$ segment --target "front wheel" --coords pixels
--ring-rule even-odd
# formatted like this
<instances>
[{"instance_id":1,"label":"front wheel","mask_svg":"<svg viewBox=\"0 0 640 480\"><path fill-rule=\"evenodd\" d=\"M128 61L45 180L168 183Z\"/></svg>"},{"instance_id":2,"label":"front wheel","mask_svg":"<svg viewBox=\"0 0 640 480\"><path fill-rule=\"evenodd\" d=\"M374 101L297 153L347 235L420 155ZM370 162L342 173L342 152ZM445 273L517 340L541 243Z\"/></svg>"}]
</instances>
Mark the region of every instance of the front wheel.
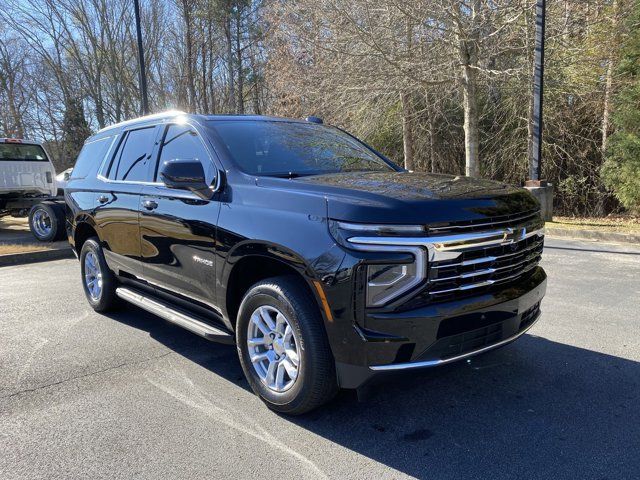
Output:
<instances>
[{"instance_id":1,"label":"front wheel","mask_svg":"<svg viewBox=\"0 0 640 480\"><path fill-rule=\"evenodd\" d=\"M295 415L307 412L330 400L337 391L335 365L321 317L315 300L307 289L294 277L282 276L256 283L245 295L240 306L236 328L236 338L238 351L243 370L253 391L272 409L279 412Z\"/></svg>"}]
</instances>

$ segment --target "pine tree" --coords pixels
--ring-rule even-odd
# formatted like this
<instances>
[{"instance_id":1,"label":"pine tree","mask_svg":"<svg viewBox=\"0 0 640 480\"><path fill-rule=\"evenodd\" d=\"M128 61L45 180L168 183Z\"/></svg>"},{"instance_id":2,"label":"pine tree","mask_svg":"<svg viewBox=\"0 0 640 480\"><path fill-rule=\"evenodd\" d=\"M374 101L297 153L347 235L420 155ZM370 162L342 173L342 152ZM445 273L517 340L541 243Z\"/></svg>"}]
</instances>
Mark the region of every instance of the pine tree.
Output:
<instances>
[{"instance_id":1,"label":"pine tree","mask_svg":"<svg viewBox=\"0 0 640 480\"><path fill-rule=\"evenodd\" d=\"M623 45L621 62L618 68L618 74L623 86L616 95L614 101L613 124L616 132L611 136L607 149L607 159L602 168L601 172L605 185L613 191L615 195L625 207L632 211L640 212L640 1L636 1L632 15L628 18L628 36Z\"/></svg>"},{"instance_id":2,"label":"pine tree","mask_svg":"<svg viewBox=\"0 0 640 480\"><path fill-rule=\"evenodd\" d=\"M66 168L73 165L85 141L92 133L85 117L83 105L81 100L77 98L73 98L68 101L64 115L62 129L63 133L62 146L62 159L63 167Z\"/></svg>"}]
</instances>

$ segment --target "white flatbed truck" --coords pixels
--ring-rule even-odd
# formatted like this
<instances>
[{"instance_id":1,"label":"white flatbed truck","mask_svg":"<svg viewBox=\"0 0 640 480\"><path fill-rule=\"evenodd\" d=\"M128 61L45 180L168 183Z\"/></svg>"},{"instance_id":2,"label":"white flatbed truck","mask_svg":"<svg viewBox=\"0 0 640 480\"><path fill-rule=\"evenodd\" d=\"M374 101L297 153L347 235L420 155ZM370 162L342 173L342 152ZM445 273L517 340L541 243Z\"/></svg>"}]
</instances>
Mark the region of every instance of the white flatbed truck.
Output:
<instances>
[{"instance_id":1,"label":"white flatbed truck","mask_svg":"<svg viewBox=\"0 0 640 480\"><path fill-rule=\"evenodd\" d=\"M11 138L0 138L0 217L9 215L15 217L29 217L30 230L36 239L43 242L49 242L62 239L66 237L65 214L65 206L63 197L58 195L58 189L55 170L49 156L41 143L26 140Z\"/></svg>"}]
</instances>

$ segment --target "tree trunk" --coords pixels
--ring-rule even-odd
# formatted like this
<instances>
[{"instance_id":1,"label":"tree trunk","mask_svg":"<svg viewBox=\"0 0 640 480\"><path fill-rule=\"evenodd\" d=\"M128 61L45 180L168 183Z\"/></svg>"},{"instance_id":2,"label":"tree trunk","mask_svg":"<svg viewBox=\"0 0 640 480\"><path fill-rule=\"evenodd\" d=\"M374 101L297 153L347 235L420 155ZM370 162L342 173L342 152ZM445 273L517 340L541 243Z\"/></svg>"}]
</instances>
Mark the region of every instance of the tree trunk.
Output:
<instances>
[{"instance_id":1,"label":"tree trunk","mask_svg":"<svg viewBox=\"0 0 640 480\"><path fill-rule=\"evenodd\" d=\"M201 94L202 102L203 113L209 113L208 89L208 85L207 54L207 45L204 39L201 43L201 85L200 90Z\"/></svg>"},{"instance_id":2,"label":"tree trunk","mask_svg":"<svg viewBox=\"0 0 640 480\"><path fill-rule=\"evenodd\" d=\"M477 75L476 70L472 68L467 64L463 64L462 71L463 102L464 118L465 146L465 173L467 176L476 177L480 176L479 161L479 139L477 98L476 89L476 79Z\"/></svg>"},{"instance_id":3,"label":"tree trunk","mask_svg":"<svg viewBox=\"0 0 640 480\"><path fill-rule=\"evenodd\" d=\"M610 121L611 99L613 72L613 59L609 59L607 69L606 76L605 91L603 111L602 124L601 128L602 132L602 136L601 149L604 156L607 146L608 134Z\"/></svg>"},{"instance_id":4,"label":"tree trunk","mask_svg":"<svg viewBox=\"0 0 640 480\"><path fill-rule=\"evenodd\" d=\"M528 165L533 165L534 149L534 83L536 66L533 58L530 59L531 75L531 81L529 82L528 95L529 100L528 103L527 142L527 155Z\"/></svg>"},{"instance_id":5,"label":"tree trunk","mask_svg":"<svg viewBox=\"0 0 640 480\"><path fill-rule=\"evenodd\" d=\"M465 175L473 177L480 177L479 154L479 126L477 100L478 32L476 16L482 6L480 0L474 0L470 23L469 32L459 31L458 36L459 53L461 68L461 81L463 93L464 128L465 138Z\"/></svg>"},{"instance_id":6,"label":"tree trunk","mask_svg":"<svg viewBox=\"0 0 640 480\"><path fill-rule=\"evenodd\" d=\"M193 41L193 37L191 15L191 2L188 0L183 0L182 2L185 25L185 45L187 58L186 59L186 70L188 94L188 102L190 111L195 113L196 107L196 97L194 71Z\"/></svg>"},{"instance_id":7,"label":"tree trunk","mask_svg":"<svg viewBox=\"0 0 640 480\"><path fill-rule=\"evenodd\" d=\"M415 167L414 162L414 143L411 116L410 95L405 91L400 93L402 108L402 127L403 137L404 159L404 168L408 170L414 170Z\"/></svg>"},{"instance_id":8,"label":"tree trunk","mask_svg":"<svg viewBox=\"0 0 640 480\"><path fill-rule=\"evenodd\" d=\"M610 50L611 54L607 60L607 67L605 81L605 86L603 112L601 129L602 133L601 150L603 155L605 154L607 145L608 136L610 125L611 97L612 93L615 56L613 49L619 45L618 36L618 17L619 13L618 8L618 0L614 0L612 6L613 13L612 24L612 49Z\"/></svg>"},{"instance_id":9,"label":"tree trunk","mask_svg":"<svg viewBox=\"0 0 640 480\"><path fill-rule=\"evenodd\" d=\"M259 85L259 79L258 72L256 66L255 56L255 52L254 48L250 48L249 56L250 68L252 73L253 81L252 95L253 99L253 113L259 115L261 114L260 104Z\"/></svg>"},{"instance_id":10,"label":"tree trunk","mask_svg":"<svg viewBox=\"0 0 640 480\"><path fill-rule=\"evenodd\" d=\"M242 28L241 19L242 12L239 7L236 16L236 36L235 40L236 46L236 55L237 77L237 109L239 114L244 114L244 84L243 63L241 43Z\"/></svg>"},{"instance_id":11,"label":"tree trunk","mask_svg":"<svg viewBox=\"0 0 640 480\"><path fill-rule=\"evenodd\" d=\"M226 16L224 28L226 47L226 54L228 81L228 97L230 109L230 113L236 113L235 83L234 79L233 54L233 50L231 26L231 21L230 16Z\"/></svg>"},{"instance_id":12,"label":"tree trunk","mask_svg":"<svg viewBox=\"0 0 640 480\"><path fill-rule=\"evenodd\" d=\"M213 80L214 68L215 63L213 44L214 46L213 31L213 24L210 18L208 24L208 30L207 28L209 46L208 51L208 56L210 68L210 72L208 80L209 87L210 107L210 111L206 113L217 113L216 94L216 87Z\"/></svg>"}]
</instances>

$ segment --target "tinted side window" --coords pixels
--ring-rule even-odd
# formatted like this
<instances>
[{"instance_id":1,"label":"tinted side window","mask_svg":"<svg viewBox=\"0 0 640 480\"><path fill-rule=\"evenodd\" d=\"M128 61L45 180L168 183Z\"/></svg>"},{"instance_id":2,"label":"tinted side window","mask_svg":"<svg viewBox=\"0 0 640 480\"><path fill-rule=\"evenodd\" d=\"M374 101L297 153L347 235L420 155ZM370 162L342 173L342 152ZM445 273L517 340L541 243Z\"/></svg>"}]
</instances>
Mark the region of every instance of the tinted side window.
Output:
<instances>
[{"instance_id":1,"label":"tinted side window","mask_svg":"<svg viewBox=\"0 0 640 480\"><path fill-rule=\"evenodd\" d=\"M156 169L156 178L159 182L158 173L158 169L165 161L175 159L198 159L203 165L205 174L205 178L208 183L212 182L216 172L205 146L196 131L190 125L169 125L163 140L160 155L159 163Z\"/></svg>"},{"instance_id":2,"label":"tinted side window","mask_svg":"<svg viewBox=\"0 0 640 480\"><path fill-rule=\"evenodd\" d=\"M95 172L102 162L113 139L113 137L105 137L86 144L83 147L77 159L70 178L86 178L91 172Z\"/></svg>"},{"instance_id":3,"label":"tinted side window","mask_svg":"<svg viewBox=\"0 0 640 480\"><path fill-rule=\"evenodd\" d=\"M111 167L108 178L123 181L148 181L148 175L149 163L153 150L155 135L155 127L151 127L129 131L126 137L123 141Z\"/></svg>"}]
</instances>

